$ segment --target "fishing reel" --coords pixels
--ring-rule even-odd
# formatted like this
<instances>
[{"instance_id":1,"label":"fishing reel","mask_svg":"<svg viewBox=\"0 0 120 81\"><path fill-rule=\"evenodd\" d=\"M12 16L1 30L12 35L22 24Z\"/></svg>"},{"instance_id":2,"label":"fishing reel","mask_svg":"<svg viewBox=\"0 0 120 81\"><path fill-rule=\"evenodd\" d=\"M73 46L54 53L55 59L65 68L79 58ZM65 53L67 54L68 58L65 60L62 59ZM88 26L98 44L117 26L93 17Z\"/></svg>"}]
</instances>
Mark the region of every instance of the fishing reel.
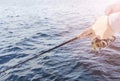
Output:
<instances>
[{"instance_id":1,"label":"fishing reel","mask_svg":"<svg viewBox=\"0 0 120 81\"><path fill-rule=\"evenodd\" d=\"M97 37L92 40L91 45L94 51L100 50L102 48L108 47L111 43L115 41L116 37L114 36L111 37L107 39L100 39Z\"/></svg>"}]
</instances>

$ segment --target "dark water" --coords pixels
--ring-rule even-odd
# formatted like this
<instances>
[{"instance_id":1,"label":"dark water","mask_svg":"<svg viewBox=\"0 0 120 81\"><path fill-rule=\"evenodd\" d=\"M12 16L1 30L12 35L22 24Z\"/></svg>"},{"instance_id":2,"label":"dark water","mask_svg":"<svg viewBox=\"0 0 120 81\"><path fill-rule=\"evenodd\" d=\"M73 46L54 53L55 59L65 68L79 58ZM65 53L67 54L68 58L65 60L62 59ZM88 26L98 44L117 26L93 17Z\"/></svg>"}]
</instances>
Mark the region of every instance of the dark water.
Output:
<instances>
[{"instance_id":1,"label":"dark water","mask_svg":"<svg viewBox=\"0 0 120 81\"><path fill-rule=\"evenodd\" d=\"M43 0L38 0L34 1L32 0L22 1L24 0L16 1L12 3L2 4L0 8L0 64L0 72L23 61L34 56L34 55L39 54L39 51L46 50L59 44L74 37L82 32L86 28L90 26L97 17L103 14L104 10L111 0L78 0ZM120 81L120 39L118 35L116 40L113 44L107 48L103 49L100 53L96 53L91 50L90 42L89 39L77 40L50 52L43 55L19 66L15 68L8 70L4 74L0 75L0 81ZM3 3L7 3L4 0Z\"/></svg>"}]
</instances>

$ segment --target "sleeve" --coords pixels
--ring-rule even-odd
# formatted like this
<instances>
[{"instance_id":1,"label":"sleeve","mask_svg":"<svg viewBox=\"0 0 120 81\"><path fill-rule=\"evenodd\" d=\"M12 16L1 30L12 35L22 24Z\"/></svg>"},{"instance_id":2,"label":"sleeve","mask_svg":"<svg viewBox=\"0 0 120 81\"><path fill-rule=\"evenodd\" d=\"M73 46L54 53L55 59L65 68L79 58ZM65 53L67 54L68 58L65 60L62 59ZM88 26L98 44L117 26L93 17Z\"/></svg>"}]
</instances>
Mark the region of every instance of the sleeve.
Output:
<instances>
[{"instance_id":1,"label":"sleeve","mask_svg":"<svg viewBox=\"0 0 120 81\"><path fill-rule=\"evenodd\" d=\"M109 24L113 31L117 33L118 32L120 32L120 12L118 12L116 13L110 14L109 17Z\"/></svg>"}]
</instances>

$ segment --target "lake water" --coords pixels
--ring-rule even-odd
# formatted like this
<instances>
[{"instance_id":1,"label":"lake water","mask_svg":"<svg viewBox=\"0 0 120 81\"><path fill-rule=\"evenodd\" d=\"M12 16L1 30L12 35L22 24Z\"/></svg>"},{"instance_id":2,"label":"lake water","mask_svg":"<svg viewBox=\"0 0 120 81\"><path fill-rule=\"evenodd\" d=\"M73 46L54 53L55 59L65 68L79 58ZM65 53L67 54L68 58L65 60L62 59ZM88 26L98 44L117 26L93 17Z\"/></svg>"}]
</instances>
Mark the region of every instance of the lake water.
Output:
<instances>
[{"instance_id":1,"label":"lake water","mask_svg":"<svg viewBox=\"0 0 120 81\"><path fill-rule=\"evenodd\" d=\"M115 0L59 0L5 0L1 0L0 3L0 71L2 71L21 62L38 54L40 51L49 49L78 35L86 28L90 26L95 20L99 16L103 15L106 7ZM13 68L0 75L0 81L120 81L120 38L117 34L117 40L110 46L104 49L99 53L93 52L90 43L89 39L85 39L79 40L74 41L50 52L40 56L27 62L22 64L15 68Z\"/></svg>"}]
</instances>

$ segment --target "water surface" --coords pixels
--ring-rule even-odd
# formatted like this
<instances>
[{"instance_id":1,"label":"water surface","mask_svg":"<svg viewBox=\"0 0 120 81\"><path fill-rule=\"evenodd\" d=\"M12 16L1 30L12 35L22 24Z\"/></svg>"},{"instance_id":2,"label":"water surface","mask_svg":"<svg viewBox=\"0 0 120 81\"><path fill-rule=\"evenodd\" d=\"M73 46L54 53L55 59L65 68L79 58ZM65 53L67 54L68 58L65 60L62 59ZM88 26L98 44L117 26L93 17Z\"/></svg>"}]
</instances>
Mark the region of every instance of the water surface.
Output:
<instances>
[{"instance_id":1,"label":"water surface","mask_svg":"<svg viewBox=\"0 0 120 81\"><path fill-rule=\"evenodd\" d=\"M105 7L109 4L114 0L57 0L17 0L19 1L13 0L9 1L5 0L1 0L0 3L1 4L0 9L0 71L7 69L9 67L19 63L37 54L42 50L46 50L59 44L76 36L82 32L86 28L90 26L95 20L99 16L104 14ZM76 40L59 48L30 61L10 70L6 71L6 74L0 75L0 81L120 81L120 40L118 35L116 40L113 44L107 48L103 49L100 53L93 52L91 48L89 39Z\"/></svg>"}]
</instances>

